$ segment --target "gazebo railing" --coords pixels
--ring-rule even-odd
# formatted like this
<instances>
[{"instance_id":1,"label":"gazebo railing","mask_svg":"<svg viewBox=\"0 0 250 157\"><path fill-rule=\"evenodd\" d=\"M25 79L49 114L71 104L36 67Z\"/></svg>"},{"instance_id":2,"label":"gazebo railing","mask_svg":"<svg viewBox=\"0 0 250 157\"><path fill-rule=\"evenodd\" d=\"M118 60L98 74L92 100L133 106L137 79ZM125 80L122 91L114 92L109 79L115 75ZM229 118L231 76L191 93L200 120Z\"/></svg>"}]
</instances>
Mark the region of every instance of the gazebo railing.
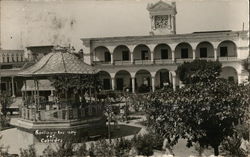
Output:
<instances>
[{"instance_id":1,"label":"gazebo railing","mask_svg":"<svg viewBox=\"0 0 250 157\"><path fill-rule=\"evenodd\" d=\"M47 104L42 107L38 107L38 108L33 105L27 106L21 106L20 109L20 118L33 121L65 121L70 120L85 119L93 117L98 117L103 115L103 106L99 104L93 104L82 107L83 106L75 107L70 107L60 104Z\"/></svg>"}]
</instances>

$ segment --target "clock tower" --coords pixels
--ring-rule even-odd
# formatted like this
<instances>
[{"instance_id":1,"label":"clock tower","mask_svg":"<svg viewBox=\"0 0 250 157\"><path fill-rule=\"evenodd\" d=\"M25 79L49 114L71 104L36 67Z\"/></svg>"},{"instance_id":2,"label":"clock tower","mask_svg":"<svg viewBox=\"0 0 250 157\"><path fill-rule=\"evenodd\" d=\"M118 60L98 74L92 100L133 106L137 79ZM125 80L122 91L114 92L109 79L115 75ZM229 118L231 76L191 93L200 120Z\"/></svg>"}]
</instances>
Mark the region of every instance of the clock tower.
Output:
<instances>
[{"instance_id":1,"label":"clock tower","mask_svg":"<svg viewBox=\"0 0 250 157\"><path fill-rule=\"evenodd\" d=\"M166 3L161 0L160 1L154 4L148 4L147 10L149 11L151 22L151 30L150 34L153 35L163 35L172 34L176 34L176 20L175 15L177 14L176 9L176 4L177 3L173 2L170 4Z\"/></svg>"}]
</instances>

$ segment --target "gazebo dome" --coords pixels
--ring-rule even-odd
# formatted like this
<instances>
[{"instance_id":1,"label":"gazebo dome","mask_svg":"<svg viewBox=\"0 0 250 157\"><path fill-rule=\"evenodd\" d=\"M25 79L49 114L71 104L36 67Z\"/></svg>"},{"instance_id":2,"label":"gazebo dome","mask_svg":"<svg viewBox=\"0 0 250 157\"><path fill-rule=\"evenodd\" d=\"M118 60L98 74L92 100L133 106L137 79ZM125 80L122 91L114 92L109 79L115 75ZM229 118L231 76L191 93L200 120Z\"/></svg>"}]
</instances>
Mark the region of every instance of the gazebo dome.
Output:
<instances>
[{"instance_id":1,"label":"gazebo dome","mask_svg":"<svg viewBox=\"0 0 250 157\"><path fill-rule=\"evenodd\" d=\"M42 58L36 63L34 65L27 68L20 72L19 74L24 76L41 75L61 74L94 74L95 72L95 68L83 62L83 61L73 54L68 52L58 51L57 51L49 53Z\"/></svg>"}]
</instances>

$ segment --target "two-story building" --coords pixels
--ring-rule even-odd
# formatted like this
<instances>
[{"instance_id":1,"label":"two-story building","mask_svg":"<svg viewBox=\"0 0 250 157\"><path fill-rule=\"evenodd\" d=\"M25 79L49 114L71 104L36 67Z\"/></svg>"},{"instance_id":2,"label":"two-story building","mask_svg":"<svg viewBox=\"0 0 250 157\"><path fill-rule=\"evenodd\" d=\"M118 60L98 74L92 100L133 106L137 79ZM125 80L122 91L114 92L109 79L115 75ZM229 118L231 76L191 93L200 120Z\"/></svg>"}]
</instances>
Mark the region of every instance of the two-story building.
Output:
<instances>
[{"instance_id":1,"label":"two-story building","mask_svg":"<svg viewBox=\"0 0 250 157\"><path fill-rule=\"evenodd\" d=\"M147 36L106 37L104 38L82 38L84 56L84 62L95 66L99 71L100 77L102 81L104 89L123 90L127 88L132 92L136 92L143 85L150 86L152 91L163 86L165 82L172 84L174 89L181 84L179 77L175 72L178 66L184 62L189 62L196 59L209 60L213 61L218 60L222 63L222 68L221 77L240 83L241 83L247 80L249 74L243 65L249 54L249 31L233 31L229 30L219 31L197 32L189 34L176 34L176 5L174 2L170 4L160 1L154 4L149 4L147 8L149 12L151 23L151 33Z\"/></svg>"}]
</instances>

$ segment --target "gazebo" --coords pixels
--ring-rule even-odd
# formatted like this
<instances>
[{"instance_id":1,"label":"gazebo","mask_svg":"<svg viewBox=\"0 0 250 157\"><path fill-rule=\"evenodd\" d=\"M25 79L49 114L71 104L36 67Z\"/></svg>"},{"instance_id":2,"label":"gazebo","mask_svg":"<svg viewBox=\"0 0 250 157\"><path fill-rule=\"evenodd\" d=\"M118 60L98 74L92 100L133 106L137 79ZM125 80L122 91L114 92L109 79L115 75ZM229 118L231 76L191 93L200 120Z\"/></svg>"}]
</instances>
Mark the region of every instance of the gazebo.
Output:
<instances>
[{"instance_id":1,"label":"gazebo","mask_svg":"<svg viewBox=\"0 0 250 157\"><path fill-rule=\"evenodd\" d=\"M71 93L71 97L66 96L61 98L56 94L57 90L53 85L53 81L50 80L51 77L66 77L70 78L70 76L86 76L91 77L96 74L96 70L91 66L85 63L75 55L67 50L69 49L63 49L59 48L41 58L36 64L20 72L19 75L25 78L24 84L22 89L23 97L23 103L20 107L20 118L11 121L11 124L16 126L21 131L21 135L29 136L33 142L51 143L56 142L71 131L71 135L78 135L78 137L84 137L105 134L106 126L106 120L103 111L103 106L101 102L93 102L83 101L82 95L75 93ZM81 99L71 99L76 95ZM43 93L43 91L48 91L51 93ZM52 132L54 137L49 136Z\"/></svg>"}]
</instances>

